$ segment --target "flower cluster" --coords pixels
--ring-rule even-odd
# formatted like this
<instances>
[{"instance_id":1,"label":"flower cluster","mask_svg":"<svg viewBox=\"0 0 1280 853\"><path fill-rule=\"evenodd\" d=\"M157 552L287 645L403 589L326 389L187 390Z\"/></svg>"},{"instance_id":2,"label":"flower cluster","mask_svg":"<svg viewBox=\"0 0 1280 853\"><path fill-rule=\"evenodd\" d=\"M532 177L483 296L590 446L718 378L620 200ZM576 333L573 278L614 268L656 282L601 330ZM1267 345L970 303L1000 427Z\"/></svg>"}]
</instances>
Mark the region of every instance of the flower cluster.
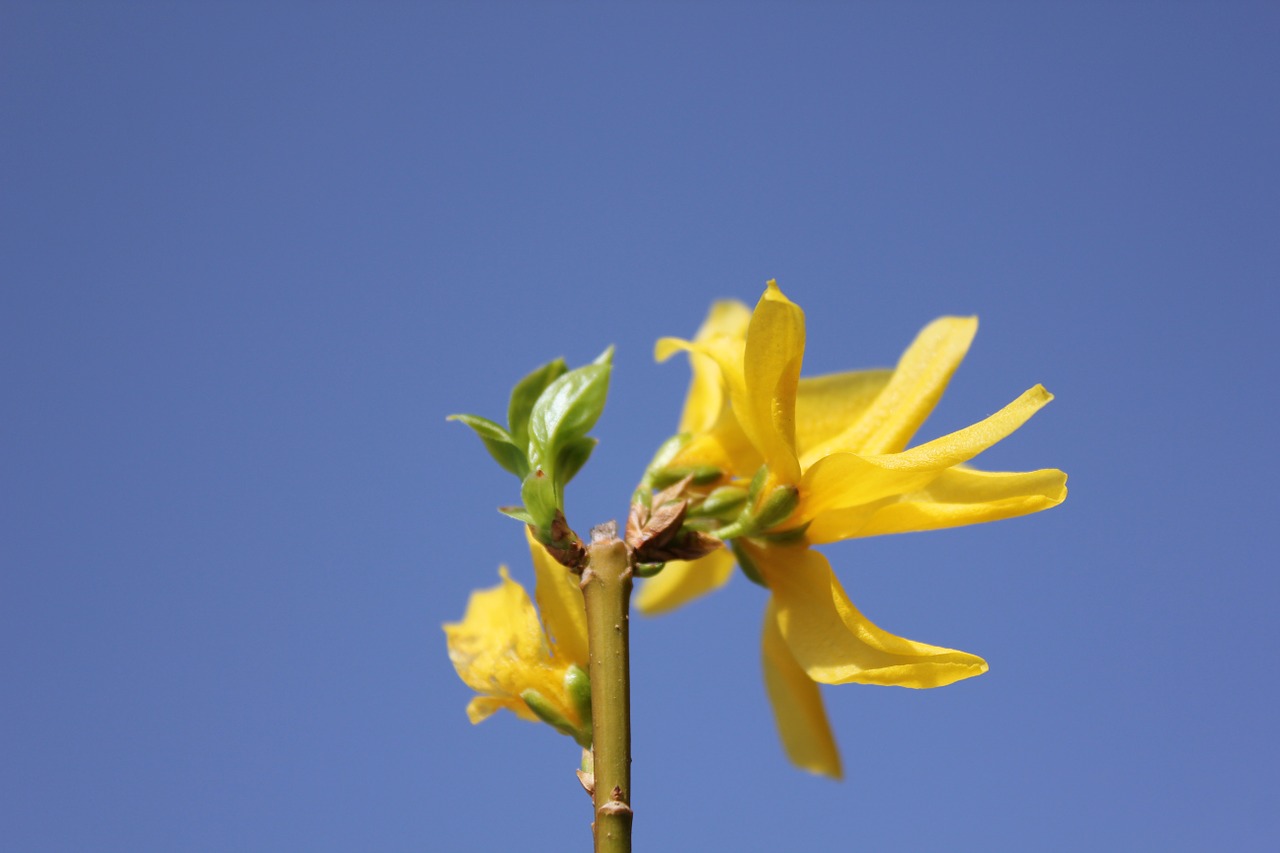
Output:
<instances>
[{"instance_id":1,"label":"flower cluster","mask_svg":"<svg viewBox=\"0 0 1280 853\"><path fill-rule=\"evenodd\" d=\"M637 607L652 614L670 610L725 584L736 561L747 575L770 590L762 639L765 680L786 752L797 765L818 773L840 776L840 762L817 685L855 682L921 688L941 686L985 672L988 664L976 655L897 637L873 624L851 602L824 556L810 546L858 537L966 525L1027 514L1054 506L1064 500L1066 475L1053 468L1024 473L995 473L976 470L964 464L1014 431L1053 397L1038 385L978 424L913 447L907 446L940 397L976 333L976 318L944 317L925 327L894 368L801 378L805 328L803 312L771 282L753 312L737 302L717 303L694 340L662 339L655 349L660 361L683 349L690 354L693 376L681 422L679 447L660 462L674 473L701 472L707 499L724 489L747 489L748 500L731 522L712 533L733 545L695 562L670 562L638 592Z\"/></svg>"}]
</instances>

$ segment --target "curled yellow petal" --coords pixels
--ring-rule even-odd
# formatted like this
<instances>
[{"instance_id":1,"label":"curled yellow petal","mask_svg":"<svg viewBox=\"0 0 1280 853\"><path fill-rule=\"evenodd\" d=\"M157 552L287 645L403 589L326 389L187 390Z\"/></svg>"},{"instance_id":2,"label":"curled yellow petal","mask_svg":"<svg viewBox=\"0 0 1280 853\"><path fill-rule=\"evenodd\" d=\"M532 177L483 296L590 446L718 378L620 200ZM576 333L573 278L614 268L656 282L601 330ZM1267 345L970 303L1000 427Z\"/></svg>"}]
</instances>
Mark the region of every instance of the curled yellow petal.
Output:
<instances>
[{"instance_id":1,"label":"curled yellow petal","mask_svg":"<svg viewBox=\"0 0 1280 853\"><path fill-rule=\"evenodd\" d=\"M1012 433L1053 398L1042 386L1037 385L996 413L974 425L899 453L870 456L850 453L838 453L822 458L806 471L801 486L801 502L796 519L815 522L826 511L862 505L921 490L945 469L967 461Z\"/></svg>"},{"instance_id":2,"label":"curled yellow petal","mask_svg":"<svg viewBox=\"0 0 1280 853\"><path fill-rule=\"evenodd\" d=\"M907 349L879 397L844 431L813 452L819 456L841 451L868 454L894 453L903 449L933 410L955 371L967 352L977 329L977 317L942 317L926 326Z\"/></svg>"},{"instance_id":3,"label":"curled yellow petal","mask_svg":"<svg viewBox=\"0 0 1280 853\"><path fill-rule=\"evenodd\" d=\"M771 600L765 614L762 647L762 656L765 684L786 754L795 765L814 773L841 779L842 773L840 759L818 686L796 662L778 627L775 607Z\"/></svg>"},{"instance_id":4,"label":"curled yellow petal","mask_svg":"<svg viewBox=\"0 0 1280 853\"><path fill-rule=\"evenodd\" d=\"M656 576L646 579L640 587L633 601L639 610L649 616L671 611L724 585L730 578L734 565L733 559L726 549L721 548L696 561L670 561Z\"/></svg>"},{"instance_id":5,"label":"curled yellow petal","mask_svg":"<svg viewBox=\"0 0 1280 853\"><path fill-rule=\"evenodd\" d=\"M709 431L716 423L726 405L721 374L713 358L695 350L690 350L692 377L678 431L694 434ZM741 302L726 300L714 303L706 319L694 337L694 344L727 346L738 353L743 344L750 319L750 310ZM659 362L669 357L678 347L673 345L673 339L664 339L655 350Z\"/></svg>"},{"instance_id":6,"label":"curled yellow petal","mask_svg":"<svg viewBox=\"0 0 1280 853\"><path fill-rule=\"evenodd\" d=\"M860 683L922 688L941 686L988 671L982 658L963 652L922 643L892 635L872 623L854 606L835 577L825 557L805 547L751 547L751 553L773 594L778 626L794 658L807 675L815 681L831 684Z\"/></svg>"},{"instance_id":7,"label":"curled yellow petal","mask_svg":"<svg viewBox=\"0 0 1280 853\"><path fill-rule=\"evenodd\" d=\"M535 571L535 595L542 620L551 643L558 656L585 669L588 664L588 648L585 607L578 579L547 553L545 548L533 538L530 528L526 527L525 531Z\"/></svg>"},{"instance_id":8,"label":"curled yellow petal","mask_svg":"<svg viewBox=\"0 0 1280 853\"><path fill-rule=\"evenodd\" d=\"M807 530L807 538L813 545L859 537L947 528L998 520L1034 513L1055 506L1066 497L1066 474L1054 468L1022 473L995 473L955 467L943 471L922 490L868 504L825 512L819 515Z\"/></svg>"},{"instance_id":9,"label":"curled yellow petal","mask_svg":"<svg viewBox=\"0 0 1280 853\"><path fill-rule=\"evenodd\" d=\"M805 324L802 310L784 296L774 281L770 281L753 313L748 330L743 360L743 386L730 385L734 409L743 428L763 457L775 482L793 484L799 480L800 470L795 448L796 398L805 344Z\"/></svg>"}]
</instances>

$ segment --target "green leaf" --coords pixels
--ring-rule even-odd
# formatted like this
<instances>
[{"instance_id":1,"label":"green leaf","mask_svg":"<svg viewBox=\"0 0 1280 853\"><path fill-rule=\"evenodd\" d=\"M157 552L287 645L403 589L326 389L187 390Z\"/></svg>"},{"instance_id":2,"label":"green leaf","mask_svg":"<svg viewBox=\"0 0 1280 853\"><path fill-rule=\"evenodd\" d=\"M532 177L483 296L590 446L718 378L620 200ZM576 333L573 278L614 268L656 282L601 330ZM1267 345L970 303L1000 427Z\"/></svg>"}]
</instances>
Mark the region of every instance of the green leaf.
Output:
<instances>
[{"instance_id":1,"label":"green leaf","mask_svg":"<svg viewBox=\"0 0 1280 853\"><path fill-rule=\"evenodd\" d=\"M534 524L534 520L530 514L525 510L523 506L499 506L498 511L507 516L527 524Z\"/></svg>"},{"instance_id":2,"label":"green leaf","mask_svg":"<svg viewBox=\"0 0 1280 853\"><path fill-rule=\"evenodd\" d=\"M572 370L556 379L545 389L532 408L529 423L529 459L533 465L554 466L561 447L586 435L601 415L607 395L611 366L607 363L595 363Z\"/></svg>"},{"instance_id":3,"label":"green leaf","mask_svg":"<svg viewBox=\"0 0 1280 853\"><path fill-rule=\"evenodd\" d=\"M519 477L524 477L528 469L528 461L524 450L516 446L507 431L493 421L474 415L459 414L449 416L447 420L458 421L470 427L480 438L490 454L503 468Z\"/></svg>"},{"instance_id":4,"label":"green leaf","mask_svg":"<svg viewBox=\"0 0 1280 853\"><path fill-rule=\"evenodd\" d=\"M525 477L522 484L521 495L525 508L532 520L531 523L545 536L549 536L551 524L558 509L556 491L552 478L540 470L533 470Z\"/></svg>"},{"instance_id":5,"label":"green leaf","mask_svg":"<svg viewBox=\"0 0 1280 853\"><path fill-rule=\"evenodd\" d=\"M565 444L561 449L556 462L556 483L561 491L585 465L598 443L597 439L590 437L583 437Z\"/></svg>"},{"instance_id":6,"label":"green leaf","mask_svg":"<svg viewBox=\"0 0 1280 853\"><path fill-rule=\"evenodd\" d=\"M561 357L537 368L518 382L511 392L508 411L508 426L513 444L527 452L528 444L528 423L534 404L549 384L567 372L567 365Z\"/></svg>"}]
</instances>

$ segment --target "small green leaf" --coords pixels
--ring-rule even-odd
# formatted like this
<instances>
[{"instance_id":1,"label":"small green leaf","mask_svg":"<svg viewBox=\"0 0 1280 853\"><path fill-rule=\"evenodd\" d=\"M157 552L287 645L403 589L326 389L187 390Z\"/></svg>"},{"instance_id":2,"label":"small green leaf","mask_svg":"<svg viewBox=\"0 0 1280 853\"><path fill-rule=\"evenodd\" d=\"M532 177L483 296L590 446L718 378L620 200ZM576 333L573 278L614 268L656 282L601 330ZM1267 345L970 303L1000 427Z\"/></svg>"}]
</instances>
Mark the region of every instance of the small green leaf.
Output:
<instances>
[{"instance_id":1,"label":"small green leaf","mask_svg":"<svg viewBox=\"0 0 1280 853\"><path fill-rule=\"evenodd\" d=\"M588 460L598 443L597 439L590 437L583 437L565 444L561 449L556 462L556 479L557 485L561 491L582 468Z\"/></svg>"},{"instance_id":2,"label":"small green leaf","mask_svg":"<svg viewBox=\"0 0 1280 853\"><path fill-rule=\"evenodd\" d=\"M568 372L551 383L543 392L533 406L529 420L530 462L545 466L554 465L561 447L568 443L585 436L601 415L607 395L611 366L605 362L584 366Z\"/></svg>"},{"instance_id":3,"label":"small green leaf","mask_svg":"<svg viewBox=\"0 0 1280 853\"><path fill-rule=\"evenodd\" d=\"M535 524L534 520L530 514L525 510L523 506L501 506L497 508L499 512L509 517L527 524Z\"/></svg>"},{"instance_id":4,"label":"small green leaf","mask_svg":"<svg viewBox=\"0 0 1280 853\"><path fill-rule=\"evenodd\" d=\"M558 509L554 483L541 469L530 472L523 481L521 491L522 500L533 524L544 537L549 536L551 524Z\"/></svg>"},{"instance_id":5,"label":"small green leaf","mask_svg":"<svg viewBox=\"0 0 1280 853\"><path fill-rule=\"evenodd\" d=\"M527 452L528 444L528 423L534 404L549 384L567 372L567 365L561 357L537 368L518 382L511 392L508 411L508 426L513 444Z\"/></svg>"},{"instance_id":6,"label":"small green leaf","mask_svg":"<svg viewBox=\"0 0 1280 853\"><path fill-rule=\"evenodd\" d=\"M525 451L515 445L507 431L493 421L474 415L458 414L449 416L448 420L461 422L468 426L479 436L489 453L500 466L519 477L524 477L528 467Z\"/></svg>"}]
</instances>

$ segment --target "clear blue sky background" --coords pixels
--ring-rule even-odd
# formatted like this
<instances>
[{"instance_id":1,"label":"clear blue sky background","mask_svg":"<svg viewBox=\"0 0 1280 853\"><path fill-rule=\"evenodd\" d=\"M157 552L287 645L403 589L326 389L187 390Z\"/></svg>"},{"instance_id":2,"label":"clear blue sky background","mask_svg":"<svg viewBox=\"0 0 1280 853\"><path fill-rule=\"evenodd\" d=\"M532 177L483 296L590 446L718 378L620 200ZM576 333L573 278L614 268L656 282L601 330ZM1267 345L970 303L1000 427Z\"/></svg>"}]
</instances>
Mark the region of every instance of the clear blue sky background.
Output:
<instances>
[{"instance_id":1,"label":"clear blue sky background","mask_svg":"<svg viewBox=\"0 0 1280 853\"><path fill-rule=\"evenodd\" d=\"M637 850L1266 850L1280 845L1277 827L1275 469L1277 283L1280 279L1280 19L1275 3L191 4L6 2L0 12L0 848L17 851L562 851L588 847L588 803L572 777L577 750L554 732L504 715L472 728L439 630L503 564L532 579L519 527L493 511L515 488L448 412L502 413L510 383L557 354L579 363L616 342L618 367L596 457L568 494L578 527L619 516L650 452L674 428L688 370L650 360L655 337L693 332L713 297L755 299L770 276L809 312L808 373L891 364L921 325L944 312L981 315L978 340L923 438L978 420L1038 381L1058 400L982 461L989 468L1061 467L1071 475L1071 498L1053 512L984 527L838 544L827 551L854 600L888 630L985 655L991 673L938 691L835 687L825 693L849 774L842 784L807 776L784 761L757 670L763 592L739 578L713 599L634 627Z\"/></svg>"}]
</instances>

